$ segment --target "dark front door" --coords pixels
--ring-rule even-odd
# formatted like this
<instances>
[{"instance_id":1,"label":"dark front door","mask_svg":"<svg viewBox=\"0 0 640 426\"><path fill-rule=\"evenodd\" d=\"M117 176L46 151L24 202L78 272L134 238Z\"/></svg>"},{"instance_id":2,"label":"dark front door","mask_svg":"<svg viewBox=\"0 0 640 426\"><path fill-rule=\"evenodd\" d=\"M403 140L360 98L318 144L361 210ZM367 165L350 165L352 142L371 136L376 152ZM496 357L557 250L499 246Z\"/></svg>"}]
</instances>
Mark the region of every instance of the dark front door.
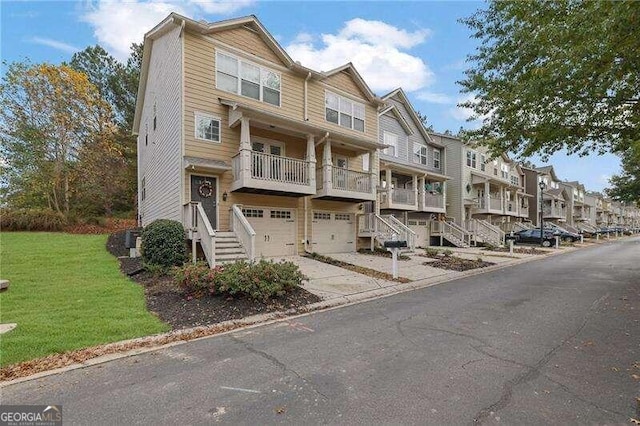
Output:
<instances>
[{"instance_id":1,"label":"dark front door","mask_svg":"<svg viewBox=\"0 0 640 426\"><path fill-rule=\"evenodd\" d=\"M210 177L191 175L191 201L202 203L205 212L213 228L217 230L217 179Z\"/></svg>"}]
</instances>

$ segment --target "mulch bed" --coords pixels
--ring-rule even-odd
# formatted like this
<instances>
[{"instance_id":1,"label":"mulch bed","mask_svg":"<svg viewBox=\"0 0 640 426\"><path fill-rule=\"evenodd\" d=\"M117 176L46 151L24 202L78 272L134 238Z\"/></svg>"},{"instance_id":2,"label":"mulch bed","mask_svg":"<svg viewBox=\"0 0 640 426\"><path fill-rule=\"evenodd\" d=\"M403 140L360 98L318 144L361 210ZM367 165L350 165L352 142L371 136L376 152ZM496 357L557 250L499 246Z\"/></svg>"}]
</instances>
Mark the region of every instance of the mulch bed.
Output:
<instances>
[{"instance_id":1,"label":"mulch bed","mask_svg":"<svg viewBox=\"0 0 640 426\"><path fill-rule=\"evenodd\" d=\"M550 251L540 249L535 247L513 247L513 253L518 254L526 254L537 255L546 254ZM483 250L489 251L500 252L504 252L509 253L509 247L498 247L496 248L492 248L490 249L486 248Z\"/></svg>"},{"instance_id":2,"label":"mulch bed","mask_svg":"<svg viewBox=\"0 0 640 426\"><path fill-rule=\"evenodd\" d=\"M404 283L408 283L413 281L405 277L399 277L395 280L391 274L352 264L329 257L317 254L305 255L306 257L325 263L343 268L355 272L375 278Z\"/></svg>"},{"instance_id":3,"label":"mulch bed","mask_svg":"<svg viewBox=\"0 0 640 426\"><path fill-rule=\"evenodd\" d=\"M388 251L384 250L374 250L373 252L370 250L364 249L360 249L359 248L358 253L368 255L383 257L388 258L392 258L392 253ZM397 258L401 261L407 261L412 259L408 256L403 254L399 254Z\"/></svg>"},{"instance_id":4,"label":"mulch bed","mask_svg":"<svg viewBox=\"0 0 640 426\"><path fill-rule=\"evenodd\" d=\"M307 305L320 301L322 299L300 287L283 296L272 299L266 302L254 300L246 297L206 296L199 298L186 297L177 287L171 275L159 275L147 272L144 269L141 258L134 258L122 257L128 255L128 250L124 248L125 230L110 235L106 245L108 251L119 259L121 271L133 280L144 287L147 307L163 321L171 325L173 330L202 326L207 326L230 320L238 319L253 315L277 311L294 310L302 311Z\"/></svg>"},{"instance_id":5,"label":"mulch bed","mask_svg":"<svg viewBox=\"0 0 640 426\"><path fill-rule=\"evenodd\" d=\"M424 262L423 265L449 270L460 271L464 271L486 267L494 265L496 263L484 261L479 259L473 260L461 258L454 256L435 256L433 261ZM430 257L429 255L424 257Z\"/></svg>"}]
</instances>

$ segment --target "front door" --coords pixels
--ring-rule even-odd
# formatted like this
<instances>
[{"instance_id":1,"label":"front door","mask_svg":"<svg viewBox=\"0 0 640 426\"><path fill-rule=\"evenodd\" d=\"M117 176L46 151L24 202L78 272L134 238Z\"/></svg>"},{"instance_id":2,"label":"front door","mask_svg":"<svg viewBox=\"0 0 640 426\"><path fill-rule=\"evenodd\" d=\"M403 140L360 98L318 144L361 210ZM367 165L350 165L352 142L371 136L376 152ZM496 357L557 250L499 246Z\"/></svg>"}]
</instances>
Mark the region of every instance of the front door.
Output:
<instances>
[{"instance_id":1,"label":"front door","mask_svg":"<svg viewBox=\"0 0 640 426\"><path fill-rule=\"evenodd\" d=\"M217 179L210 177L191 175L191 201L201 203L211 225L215 229L217 229Z\"/></svg>"}]
</instances>

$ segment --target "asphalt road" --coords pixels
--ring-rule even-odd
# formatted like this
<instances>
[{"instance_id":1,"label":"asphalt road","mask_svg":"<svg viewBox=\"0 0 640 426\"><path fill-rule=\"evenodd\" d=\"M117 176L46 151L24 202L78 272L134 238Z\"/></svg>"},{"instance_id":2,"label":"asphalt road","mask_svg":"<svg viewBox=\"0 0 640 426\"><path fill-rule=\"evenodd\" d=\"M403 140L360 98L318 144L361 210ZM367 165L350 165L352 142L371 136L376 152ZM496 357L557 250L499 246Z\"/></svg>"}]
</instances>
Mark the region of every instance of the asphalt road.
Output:
<instances>
[{"instance_id":1,"label":"asphalt road","mask_svg":"<svg viewBox=\"0 0 640 426\"><path fill-rule=\"evenodd\" d=\"M524 424L629 424L629 417L636 417L636 398L639 394L640 358L640 238L607 244L403 294L195 342L2 388L2 403L62 404L65 424L208 424L216 422L238 424L476 424L481 423Z\"/></svg>"}]
</instances>

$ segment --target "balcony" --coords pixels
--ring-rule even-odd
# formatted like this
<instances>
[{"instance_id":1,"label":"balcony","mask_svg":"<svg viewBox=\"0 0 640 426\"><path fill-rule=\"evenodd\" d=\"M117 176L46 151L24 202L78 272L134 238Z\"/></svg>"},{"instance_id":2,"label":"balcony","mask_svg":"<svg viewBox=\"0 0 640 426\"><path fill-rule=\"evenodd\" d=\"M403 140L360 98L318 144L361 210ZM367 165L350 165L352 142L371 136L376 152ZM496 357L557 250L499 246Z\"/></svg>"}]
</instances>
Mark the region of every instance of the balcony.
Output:
<instances>
[{"instance_id":1,"label":"balcony","mask_svg":"<svg viewBox=\"0 0 640 426\"><path fill-rule=\"evenodd\" d=\"M423 204L422 209L423 211L445 213L446 211L444 195L440 193L436 192L428 191L424 191L423 196Z\"/></svg>"},{"instance_id":2,"label":"balcony","mask_svg":"<svg viewBox=\"0 0 640 426\"><path fill-rule=\"evenodd\" d=\"M416 191L412 189L398 188L391 188L393 189L388 189L380 193L380 209L393 209L410 211L414 211L418 210L418 205L416 197Z\"/></svg>"},{"instance_id":3,"label":"balcony","mask_svg":"<svg viewBox=\"0 0 640 426\"><path fill-rule=\"evenodd\" d=\"M292 195L296 196L311 195L316 193L315 182L311 179L313 163L305 160L247 150L243 150L232 158L233 181L231 191L268 193L279 195Z\"/></svg>"},{"instance_id":4,"label":"balcony","mask_svg":"<svg viewBox=\"0 0 640 426\"><path fill-rule=\"evenodd\" d=\"M376 197L375 186L373 182L373 177L372 173L354 171L339 167L327 165L316 170L317 191L314 198L332 199L346 201L375 201Z\"/></svg>"},{"instance_id":5,"label":"balcony","mask_svg":"<svg viewBox=\"0 0 640 426\"><path fill-rule=\"evenodd\" d=\"M584 221L589 220L589 218L587 214L584 209L585 208L579 207L581 208L574 208L573 212L573 216L574 220L580 221Z\"/></svg>"},{"instance_id":6,"label":"balcony","mask_svg":"<svg viewBox=\"0 0 640 426\"><path fill-rule=\"evenodd\" d=\"M566 219L566 209L563 207L553 205L545 204L543 210L543 217L545 220L550 219Z\"/></svg>"},{"instance_id":7,"label":"balcony","mask_svg":"<svg viewBox=\"0 0 640 426\"><path fill-rule=\"evenodd\" d=\"M502 199L498 197L489 196L491 197L483 197L478 199L478 205L477 209L475 213L484 214L503 214L502 203Z\"/></svg>"}]
</instances>

